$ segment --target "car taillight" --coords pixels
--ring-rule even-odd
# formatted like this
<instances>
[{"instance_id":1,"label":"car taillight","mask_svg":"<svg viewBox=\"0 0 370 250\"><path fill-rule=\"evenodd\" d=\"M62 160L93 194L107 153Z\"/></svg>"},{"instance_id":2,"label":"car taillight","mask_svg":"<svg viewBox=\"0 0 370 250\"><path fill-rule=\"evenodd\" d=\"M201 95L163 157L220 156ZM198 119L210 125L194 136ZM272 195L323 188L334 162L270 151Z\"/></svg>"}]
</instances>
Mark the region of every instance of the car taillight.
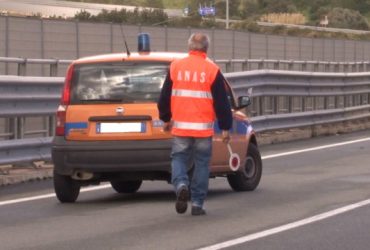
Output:
<instances>
[{"instance_id":1,"label":"car taillight","mask_svg":"<svg viewBox=\"0 0 370 250\"><path fill-rule=\"evenodd\" d=\"M67 72L65 79L64 87L63 89L61 101L61 105L69 105L70 101L70 97L71 85L74 69L73 63L68 67Z\"/></svg>"},{"instance_id":2,"label":"car taillight","mask_svg":"<svg viewBox=\"0 0 370 250\"><path fill-rule=\"evenodd\" d=\"M55 129L56 136L64 136L65 134L65 130L66 112L66 106L62 105L59 105L56 115L56 131Z\"/></svg>"},{"instance_id":3,"label":"car taillight","mask_svg":"<svg viewBox=\"0 0 370 250\"><path fill-rule=\"evenodd\" d=\"M61 101L56 114L56 128L55 132L56 136L63 136L66 134L65 133L66 111L67 107L70 103L70 97L71 85L73 74L74 68L73 64L72 64L68 67L62 94Z\"/></svg>"}]
</instances>

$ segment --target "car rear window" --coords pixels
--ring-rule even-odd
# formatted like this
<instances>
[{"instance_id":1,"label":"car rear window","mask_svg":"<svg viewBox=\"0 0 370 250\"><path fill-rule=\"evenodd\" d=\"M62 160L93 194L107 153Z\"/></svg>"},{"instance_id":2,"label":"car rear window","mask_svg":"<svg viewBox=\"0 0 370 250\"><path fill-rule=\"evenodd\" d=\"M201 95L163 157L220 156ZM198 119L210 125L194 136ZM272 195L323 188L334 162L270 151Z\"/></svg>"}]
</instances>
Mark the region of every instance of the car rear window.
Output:
<instances>
[{"instance_id":1,"label":"car rear window","mask_svg":"<svg viewBox=\"0 0 370 250\"><path fill-rule=\"evenodd\" d=\"M147 62L114 62L116 63L86 64L76 65L72 81L71 98L71 104L107 103L130 103L153 102L157 101L169 67L169 63Z\"/></svg>"}]
</instances>

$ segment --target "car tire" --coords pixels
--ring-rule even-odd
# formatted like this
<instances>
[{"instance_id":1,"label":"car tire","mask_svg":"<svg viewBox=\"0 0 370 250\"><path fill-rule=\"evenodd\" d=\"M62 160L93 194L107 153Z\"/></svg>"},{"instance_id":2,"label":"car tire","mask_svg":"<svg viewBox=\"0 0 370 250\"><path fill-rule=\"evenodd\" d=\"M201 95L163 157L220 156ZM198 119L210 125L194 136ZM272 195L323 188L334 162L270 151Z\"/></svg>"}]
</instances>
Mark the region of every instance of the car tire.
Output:
<instances>
[{"instance_id":1,"label":"car tire","mask_svg":"<svg viewBox=\"0 0 370 250\"><path fill-rule=\"evenodd\" d=\"M248 150L244 166L241 166L241 169L228 175L227 174L227 179L231 188L235 191L254 191L259 184L262 174L262 162L260 153L256 145L250 143Z\"/></svg>"},{"instance_id":2,"label":"car tire","mask_svg":"<svg viewBox=\"0 0 370 250\"><path fill-rule=\"evenodd\" d=\"M58 174L54 171L53 175L54 189L57 197L60 202L65 203L72 203L76 201L80 192L80 185L74 180L69 176L62 175Z\"/></svg>"},{"instance_id":3,"label":"car tire","mask_svg":"<svg viewBox=\"0 0 370 250\"><path fill-rule=\"evenodd\" d=\"M142 183L142 180L134 180L130 181L112 181L110 182L112 187L116 192L121 193L135 193L140 187Z\"/></svg>"}]
</instances>

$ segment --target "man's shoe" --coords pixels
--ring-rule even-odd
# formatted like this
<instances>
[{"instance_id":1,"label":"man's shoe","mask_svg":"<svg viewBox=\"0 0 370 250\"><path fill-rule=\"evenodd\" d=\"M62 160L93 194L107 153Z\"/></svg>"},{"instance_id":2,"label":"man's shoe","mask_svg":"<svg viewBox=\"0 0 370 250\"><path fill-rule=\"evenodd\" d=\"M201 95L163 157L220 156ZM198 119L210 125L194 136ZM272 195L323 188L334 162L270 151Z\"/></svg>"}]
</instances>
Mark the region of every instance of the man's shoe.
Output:
<instances>
[{"instance_id":1,"label":"man's shoe","mask_svg":"<svg viewBox=\"0 0 370 250\"><path fill-rule=\"evenodd\" d=\"M185 213L187 209L189 197L189 195L190 197L188 188L186 185L182 185L177 192L177 196L176 203L175 208L176 206L176 212L180 214Z\"/></svg>"},{"instance_id":2,"label":"man's shoe","mask_svg":"<svg viewBox=\"0 0 370 250\"><path fill-rule=\"evenodd\" d=\"M206 215L206 211L201 207L197 206L192 206L191 214L194 216L205 215Z\"/></svg>"}]
</instances>

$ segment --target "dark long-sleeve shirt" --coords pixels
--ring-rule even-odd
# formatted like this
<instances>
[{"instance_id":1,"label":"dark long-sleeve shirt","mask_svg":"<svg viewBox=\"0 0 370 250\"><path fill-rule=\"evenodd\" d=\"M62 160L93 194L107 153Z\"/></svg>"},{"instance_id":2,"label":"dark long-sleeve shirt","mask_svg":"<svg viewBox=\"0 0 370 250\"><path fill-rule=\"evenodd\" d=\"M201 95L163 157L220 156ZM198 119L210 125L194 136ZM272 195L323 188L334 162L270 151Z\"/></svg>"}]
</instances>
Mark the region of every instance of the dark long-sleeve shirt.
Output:
<instances>
[{"instance_id":1,"label":"dark long-sleeve shirt","mask_svg":"<svg viewBox=\"0 0 370 250\"><path fill-rule=\"evenodd\" d=\"M218 125L221 130L227 130L231 129L232 125L232 114L230 105L225 88L224 83L224 78L221 72L219 70L211 87L211 94L212 92L214 110L218 121ZM172 86L173 84L171 78L169 71L163 85L158 103L158 107L160 119L165 122L169 122L172 118L171 107L171 102Z\"/></svg>"}]
</instances>

